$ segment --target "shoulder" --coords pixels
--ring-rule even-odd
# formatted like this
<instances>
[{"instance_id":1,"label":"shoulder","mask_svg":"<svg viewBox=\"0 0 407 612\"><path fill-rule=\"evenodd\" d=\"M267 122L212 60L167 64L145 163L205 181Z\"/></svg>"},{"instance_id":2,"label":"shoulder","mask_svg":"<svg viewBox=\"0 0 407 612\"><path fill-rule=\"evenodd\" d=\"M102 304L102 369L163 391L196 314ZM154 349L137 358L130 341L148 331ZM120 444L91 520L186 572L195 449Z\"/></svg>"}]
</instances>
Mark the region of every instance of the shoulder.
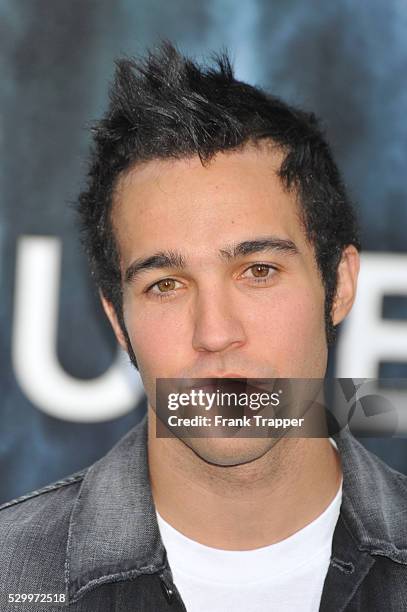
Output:
<instances>
[{"instance_id":1,"label":"shoulder","mask_svg":"<svg viewBox=\"0 0 407 612\"><path fill-rule=\"evenodd\" d=\"M356 487L358 481L365 486L358 492L367 493L367 498L372 503L377 502L378 496L384 510L390 503L394 509L394 504L405 509L407 498L407 475L400 472L394 469L373 453L366 448L363 444L352 435L346 435L341 437L339 443L341 450L342 459L348 480ZM367 485L370 485L370 489L366 491Z\"/></svg>"},{"instance_id":2,"label":"shoulder","mask_svg":"<svg viewBox=\"0 0 407 612\"><path fill-rule=\"evenodd\" d=\"M7 532L11 526L27 525L31 522L35 522L35 516L38 511L52 512L52 516L55 520L60 517L60 511L55 514L55 510L66 511L69 499L75 500L82 482L86 474L87 469L81 471L71 475L33 491L0 505L0 534L4 535L4 528ZM18 524L14 523L18 519Z\"/></svg>"},{"instance_id":3,"label":"shoulder","mask_svg":"<svg viewBox=\"0 0 407 612\"><path fill-rule=\"evenodd\" d=\"M361 549L369 551L373 554L386 557L407 568L407 476L393 469L375 455L369 451L354 437L346 431L335 437L341 455L343 475L343 494L342 511Z\"/></svg>"},{"instance_id":4,"label":"shoulder","mask_svg":"<svg viewBox=\"0 0 407 612\"><path fill-rule=\"evenodd\" d=\"M80 487L87 470L83 470L28 494L15 499L0 506L0 542L2 553L0 557L0 584L7 587L7 593L46 592L61 593L65 592L64 577L64 570L70 518L72 510L79 493Z\"/></svg>"}]
</instances>

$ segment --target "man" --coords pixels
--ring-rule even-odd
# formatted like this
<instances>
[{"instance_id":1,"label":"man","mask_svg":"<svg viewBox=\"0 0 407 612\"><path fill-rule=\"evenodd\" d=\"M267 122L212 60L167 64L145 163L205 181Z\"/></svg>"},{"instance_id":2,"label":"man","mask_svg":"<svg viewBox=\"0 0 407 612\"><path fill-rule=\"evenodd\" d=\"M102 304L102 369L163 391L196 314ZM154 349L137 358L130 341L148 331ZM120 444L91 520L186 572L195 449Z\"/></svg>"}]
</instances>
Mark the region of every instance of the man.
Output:
<instances>
[{"instance_id":1,"label":"man","mask_svg":"<svg viewBox=\"0 0 407 612\"><path fill-rule=\"evenodd\" d=\"M44 603L25 598L24 608L83 611L277 611L402 610L407 608L407 537L404 525L407 480L365 450L346 429L329 437L214 436L156 436L156 379L234 378L322 379L326 373L328 345L334 341L336 326L346 317L354 301L359 263L359 242L355 219L335 164L315 118L235 79L226 56L218 57L215 68L201 68L180 55L168 42L144 61L119 61L108 112L94 129L95 145L92 155L87 189L81 194L79 209L85 243L104 308L118 339L141 374L148 401L148 416L102 459L87 470L5 505L0 513L1 560L0 564L1 610L14 610L18 593L45 595Z\"/></svg>"}]
</instances>

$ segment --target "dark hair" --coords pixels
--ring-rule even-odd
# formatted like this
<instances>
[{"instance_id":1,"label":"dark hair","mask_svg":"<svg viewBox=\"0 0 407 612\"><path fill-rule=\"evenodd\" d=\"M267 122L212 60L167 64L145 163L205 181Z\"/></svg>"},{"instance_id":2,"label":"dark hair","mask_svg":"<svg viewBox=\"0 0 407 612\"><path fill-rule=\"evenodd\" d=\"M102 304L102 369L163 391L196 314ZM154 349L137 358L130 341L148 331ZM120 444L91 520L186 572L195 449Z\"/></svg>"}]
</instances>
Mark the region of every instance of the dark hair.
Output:
<instances>
[{"instance_id":1,"label":"dark hair","mask_svg":"<svg viewBox=\"0 0 407 612\"><path fill-rule=\"evenodd\" d=\"M285 156L279 175L286 189L294 188L299 197L302 221L309 241L314 246L316 258L325 290L326 333L328 344L334 342L335 332L330 315L336 289L338 264L344 247L350 243L360 249L356 218L345 191L339 172L315 115L295 108L258 88L235 79L227 53L213 54L214 66L202 66L182 55L169 41L164 41L155 52L149 51L144 59L117 59L115 77L109 93L110 103L107 113L93 128L94 145L91 154L87 188L80 194L78 208L84 245L90 260L92 273L103 295L112 303L129 345L122 314L122 287L119 255L111 220L112 201L118 178L138 162L169 158L186 158L197 154L205 165L217 152L237 150L250 143L258 143L266 139L281 149ZM135 362L134 354L129 350L131 359Z\"/></svg>"}]
</instances>

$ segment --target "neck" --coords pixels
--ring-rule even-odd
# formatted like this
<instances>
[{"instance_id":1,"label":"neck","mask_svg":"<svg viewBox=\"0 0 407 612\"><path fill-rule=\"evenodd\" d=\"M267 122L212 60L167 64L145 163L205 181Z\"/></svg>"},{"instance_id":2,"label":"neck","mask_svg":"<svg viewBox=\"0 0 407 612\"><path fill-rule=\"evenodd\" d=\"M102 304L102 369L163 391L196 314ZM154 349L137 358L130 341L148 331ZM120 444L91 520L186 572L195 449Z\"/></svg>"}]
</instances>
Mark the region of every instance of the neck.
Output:
<instances>
[{"instance_id":1,"label":"neck","mask_svg":"<svg viewBox=\"0 0 407 612\"><path fill-rule=\"evenodd\" d=\"M181 440L176 438L157 438L155 434L155 413L149 408L148 441L148 460L154 503L161 516L176 529L188 537L204 545L227 550L249 550L276 543L288 537L314 520L326 509L337 493L342 476L339 455L327 438L283 438L261 457L245 464L229 466L221 466L206 462Z\"/></svg>"}]
</instances>

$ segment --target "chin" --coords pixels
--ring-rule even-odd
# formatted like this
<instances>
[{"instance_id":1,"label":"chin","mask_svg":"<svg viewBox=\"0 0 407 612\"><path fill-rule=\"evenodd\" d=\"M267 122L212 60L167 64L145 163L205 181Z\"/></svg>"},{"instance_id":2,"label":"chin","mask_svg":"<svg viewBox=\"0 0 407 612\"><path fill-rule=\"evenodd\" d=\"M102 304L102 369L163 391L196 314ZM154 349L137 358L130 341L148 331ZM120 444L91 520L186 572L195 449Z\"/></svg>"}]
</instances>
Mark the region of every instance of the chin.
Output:
<instances>
[{"instance_id":1,"label":"chin","mask_svg":"<svg viewBox=\"0 0 407 612\"><path fill-rule=\"evenodd\" d=\"M276 439L268 438L248 438L244 439L228 438L184 438L183 441L191 450L203 460L209 464L220 466L235 466L250 463L263 456L274 446Z\"/></svg>"}]
</instances>

